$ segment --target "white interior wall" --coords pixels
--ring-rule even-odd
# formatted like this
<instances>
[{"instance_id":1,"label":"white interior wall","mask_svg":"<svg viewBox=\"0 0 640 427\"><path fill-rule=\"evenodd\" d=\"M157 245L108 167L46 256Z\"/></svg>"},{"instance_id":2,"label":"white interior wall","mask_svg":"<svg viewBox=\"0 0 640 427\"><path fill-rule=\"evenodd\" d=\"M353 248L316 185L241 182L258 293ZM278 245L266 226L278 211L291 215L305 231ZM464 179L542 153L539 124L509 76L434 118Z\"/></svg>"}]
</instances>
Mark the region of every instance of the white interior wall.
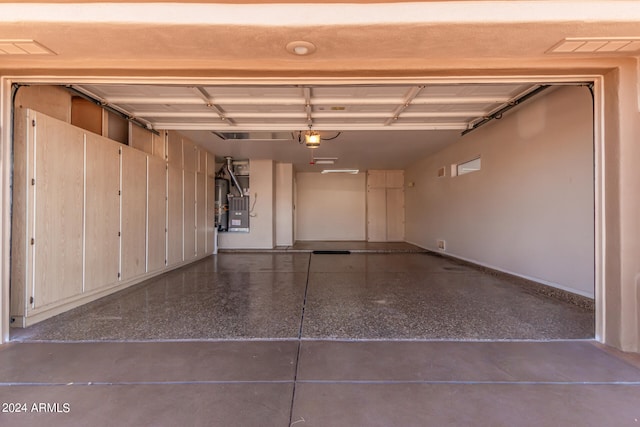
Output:
<instances>
[{"instance_id":1,"label":"white interior wall","mask_svg":"<svg viewBox=\"0 0 640 427\"><path fill-rule=\"evenodd\" d=\"M274 162L270 160L258 160L250 159L250 205L252 209L249 222L250 232L224 232L218 234L218 244L220 249L271 249L275 246L274 193L275 183Z\"/></svg>"},{"instance_id":2,"label":"white interior wall","mask_svg":"<svg viewBox=\"0 0 640 427\"><path fill-rule=\"evenodd\" d=\"M293 171L293 165L290 163L276 163L275 168L275 214L276 246L290 246L294 244L293 231Z\"/></svg>"},{"instance_id":3,"label":"white interior wall","mask_svg":"<svg viewBox=\"0 0 640 427\"><path fill-rule=\"evenodd\" d=\"M406 170L406 231L407 241L437 251L437 239L445 240L448 254L588 296L594 297L594 200L592 100L588 89L583 87L562 87L533 99L518 109L463 137L456 143L433 155L414 163ZM451 165L470 160L479 155L482 159L482 170L451 178ZM447 168L447 176L439 179L436 172L443 166Z\"/></svg>"},{"instance_id":4,"label":"white interior wall","mask_svg":"<svg viewBox=\"0 0 640 427\"><path fill-rule=\"evenodd\" d=\"M366 174L327 174L302 172L296 174L296 239L301 241L318 240L352 240L361 241L366 239Z\"/></svg>"}]
</instances>

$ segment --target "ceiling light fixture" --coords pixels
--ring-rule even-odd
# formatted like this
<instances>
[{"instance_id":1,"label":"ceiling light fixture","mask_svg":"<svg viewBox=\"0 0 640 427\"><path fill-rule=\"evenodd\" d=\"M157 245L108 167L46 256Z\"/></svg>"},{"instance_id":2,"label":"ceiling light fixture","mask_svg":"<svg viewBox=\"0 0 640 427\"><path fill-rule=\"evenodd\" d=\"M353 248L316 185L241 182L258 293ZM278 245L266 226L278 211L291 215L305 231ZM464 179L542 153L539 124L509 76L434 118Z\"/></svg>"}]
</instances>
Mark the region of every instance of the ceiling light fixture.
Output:
<instances>
[{"instance_id":1,"label":"ceiling light fixture","mask_svg":"<svg viewBox=\"0 0 640 427\"><path fill-rule=\"evenodd\" d=\"M358 174L360 170L356 169L326 169L321 172L322 174L335 173L341 173L354 174Z\"/></svg>"},{"instance_id":2,"label":"ceiling light fixture","mask_svg":"<svg viewBox=\"0 0 640 427\"><path fill-rule=\"evenodd\" d=\"M299 56L304 56L312 54L316 51L316 46L310 42L302 41L292 41L286 45L286 50L290 53Z\"/></svg>"},{"instance_id":3,"label":"ceiling light fixture","mask_svg":"<svg viewBox=\"0 0 640 427\"><path fill-rule=\"evenodd\" d=\"M336 157L314 157L312 163L320 165L321 164L335 164L335 162L339 159Z\"/></svg>"},{"instance_id":4,"label":"ceiling light fixture","mask_svg":"<svg viewBox=\"0 0 640 427\"><path fill-rule=\"evenodd\" d=\"M305 138L305 145L309 148L314 149L319 147L320 145L321 138L319 133L315 131L311 130L311 126L310 129L306 132L304 136Z\"/></svg>"}]
</instances>

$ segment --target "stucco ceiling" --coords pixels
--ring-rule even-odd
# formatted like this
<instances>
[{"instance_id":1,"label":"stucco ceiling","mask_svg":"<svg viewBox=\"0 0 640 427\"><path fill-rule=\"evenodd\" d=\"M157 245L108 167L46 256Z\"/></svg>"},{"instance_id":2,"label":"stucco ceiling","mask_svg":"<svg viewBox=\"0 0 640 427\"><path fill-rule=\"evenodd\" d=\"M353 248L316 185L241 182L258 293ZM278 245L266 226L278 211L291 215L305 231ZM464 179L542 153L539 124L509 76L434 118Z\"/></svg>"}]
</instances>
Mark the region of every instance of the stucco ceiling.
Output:
<instances>
[{"instance_id":1,"label":"stucco ceiling","mask_svg":"<svg viewBox=\"0 0 640 427\"><path fill-rule=\"evenodd\" d=\"M545 76L602 73L616 66L618 61L638 57L638 50L601 51L578 48L570 52L552 52L552 48L567 39L576 38L626 40L640 39L640 1L390 1L343 2L335 0L310 3L291 1L274 3L262 1L232 2L187 1L179 3L139 1L135 2L24 1L19 3L0 1L0 43L32 40L47 50L36 54L0 54L0 73L31 81L55 81L57 76L66 83L100 84L116 80L121 84L170 82L183 85L218 84L244 85L247 79L278 79L278 83L305 85L323 79L334 86L362 83L363 79L404 79L410 87L430 78L464 77L466 83L483 82L490 76L524 76L523 80L533 83L545 81ZM459 130L348 130L328 127L326 131L344 131L341 136L318 149L316 155L330 156L329 148L350 140L353 147L337 156L354 156L363 167L399 167L423 149L435 149L460 138ZM311 155L293 140L282 145L217 141L208 130L190 129L190 138L236 156L279 156L283 161L296 149L293 159L302 168ZM285 48L292 41L311 42L316 49L308 55L296 56Z\"/></svg>"}]
</instances>

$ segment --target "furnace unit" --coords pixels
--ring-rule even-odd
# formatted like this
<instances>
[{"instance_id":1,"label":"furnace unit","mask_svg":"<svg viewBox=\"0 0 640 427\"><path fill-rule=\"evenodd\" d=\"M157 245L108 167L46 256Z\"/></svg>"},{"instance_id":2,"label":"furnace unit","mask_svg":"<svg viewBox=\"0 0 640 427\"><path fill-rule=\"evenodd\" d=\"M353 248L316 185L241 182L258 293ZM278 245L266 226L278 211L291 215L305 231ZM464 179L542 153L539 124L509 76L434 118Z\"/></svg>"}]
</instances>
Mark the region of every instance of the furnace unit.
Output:
<instances>
[{"instance_id":1,"label":"furnace unit","mask_svg":"<svg viewBox=\"0 0 640 427\"><path fill-rule=\"evenodd\" d=\"M250 205L248 184L249 178L249 161L236 161L235 163L231 157L225 157L225 163L216 176L215 209L215 219L217 229L222 232L249 232ZM246 189L242 186L241 181L246 184ZM228 174L229 179L225 178Z\"/></svg>"},{"instance_id":2,"label":"furnace unit","mask_svg":"<svg viewBox=\"0 0 640 427\"><path fill-rule=\"evenodd\" d=\"M230 194L228 198L229 202L229 206L228 225L229 223L228 231L233 232L249 232L249 196L234 196Z\"/></svg>"}]
</instances>

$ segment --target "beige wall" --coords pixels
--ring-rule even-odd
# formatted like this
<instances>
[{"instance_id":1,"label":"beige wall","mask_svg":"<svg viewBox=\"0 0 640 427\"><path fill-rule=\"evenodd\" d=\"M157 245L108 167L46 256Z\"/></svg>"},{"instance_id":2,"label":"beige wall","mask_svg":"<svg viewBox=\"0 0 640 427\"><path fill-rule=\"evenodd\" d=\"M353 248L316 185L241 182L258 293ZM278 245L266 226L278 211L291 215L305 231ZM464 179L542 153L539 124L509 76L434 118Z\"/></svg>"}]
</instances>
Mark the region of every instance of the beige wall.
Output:
<instances>
[{"instance_id":1,"label":"beige wall","mask_svg":"<svg viewBox=\"0 0 640 427\"><path fill-rule=\"evenodd\" d=\"M605 342L628 351L640 352L640 196L640 169L638 165L640 158L640 149L638 142L640 135L640 94L638 84L638 62L630 59L618 69L606 75L604 115L605 113L604 144L604 186L605 190L604 211L605 232L604 241L604 278L606 285L606 292L603 297L604 323L603 333Z\"/></svg>"},{"instance_id":2,"label":"beige wall","mask_svg":"<svg viewBox=\"0 0 640 427\"><path fill-rule=\"evenodd\" d=\"M250 232L229 232L219 233L219 249L271 249L275 246L274 208L275 168L273 160L258 160L250 159L250 205L253 209L250 214Z\"/></svg>"},{"instance_id":3,"label":"beige wall","mask_svg":"<svg viewBox=\"0 0 640 427\"><path fill-rule=\"evenodd\" d=\"M406 182L416 184L406 189L406 240L426 248L437 250L437 239L446 240L446 253L591 297L594 297L594 210L592 100L587 87L560 87L533 99L524 106L468 134L449 147L412 165L406 172ZM450 165L470 160L481 155L482 170L452 178ZM438 179L437 170L446 166L447 176Z\"/></svg>"},{"instance_id":4,"label":"beige wall","mask_svg":"<svg viewBox=\"0 0 640 427\"><path fill-rule=\"evenodd\" d=\"M343 174L297 173L296 232L296 239L301 241L310 240L366 240L366 174L360 173L355 175Z\"/></svg>"},{"instance_id":5,"label":"beige wall","mask_svg":"<svg viewBox=\"0 0 640 427\"><path fill-rule=\"evenodd\" d=\"M44 114L62 121L69 123L71 122L71 94L66 90L59 87L51 86L24 86L19 88L16 95L15 103L15 107L31 108L38 105L38 111Z\"/></svg>"}]
</instances>

